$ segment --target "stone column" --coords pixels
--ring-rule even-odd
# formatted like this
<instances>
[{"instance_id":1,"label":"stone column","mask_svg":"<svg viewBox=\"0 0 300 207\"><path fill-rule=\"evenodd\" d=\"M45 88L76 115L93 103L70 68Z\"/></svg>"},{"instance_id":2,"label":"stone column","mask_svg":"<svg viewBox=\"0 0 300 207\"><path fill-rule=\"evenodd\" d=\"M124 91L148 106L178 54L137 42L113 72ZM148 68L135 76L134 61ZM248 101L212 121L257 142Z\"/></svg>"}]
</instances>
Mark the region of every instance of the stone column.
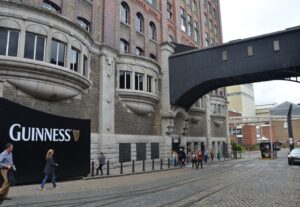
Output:
<instances>
[{"instance_id":1,"label":"stone column","mask_svg":"<svg viewBox=\"0 0 300 207\"><path fill-rule=\"evenodd\" d=\"M226 137L227 148L227 152L225 152L225 154L227 153L229 155L232 149L231 148L230 139L229 132L229 128L228 113L228 106L229 102L227 101L226 100L225 107L225 114L226 116L225 121L226 131L226 135L225 139Z\"/></svg>"},{"instance_id":2,"label":"stone column","mask_svg":"<svg viewBox=\"0 0 300 207\"><path fill-rule=\"evenodd\" d=\"M173 54L174 52L175 46L169 43L162 43L160 47L161 53L161 58L160 62L161 68L161 74L160 78L161 86L160 98L161 102L161 113L162 123L161 121L162 127L162 137L165 139L161 151L165 158L171 157L172 139L168 134L168 126L172 125L173 121L173 114L171 109L170 100L170 95L169 74L169 56Z\"/></svg>"},{"instance_id":3,"label":"stone column","mask_svg":"<svg viewBox=\"0 0 300 207\"><path fill-rule=\"evenodd\" d=\"M114 133L115 127L114 128L115 120L115 81L116 67L117 69L116 62L116 56L117 56L115 51L107 47L103 47L101 52L102 56L100 56L100 62L101 62L99 70L100 70L99 97L99 134L100 132L99 141L99 150L106 153L107 157L112 163L117 161L115 155L119 152L115 150L117 145L116 138Z\"/></svg>"},{"instance_id":4,"label":"stone column","mask_svg":"<svg viewBox=\"0 0 300 207\"><path fill-rule=\"evenodd\" d=\"M207 131L206 137L206 141L205 146L206 144L206 148L209 152L212 148L212 143L211 126L211 111L210 96L208 95L206 95L204 99L205 99L206 111L206 133Z\"/></svg>"}]
</instances>

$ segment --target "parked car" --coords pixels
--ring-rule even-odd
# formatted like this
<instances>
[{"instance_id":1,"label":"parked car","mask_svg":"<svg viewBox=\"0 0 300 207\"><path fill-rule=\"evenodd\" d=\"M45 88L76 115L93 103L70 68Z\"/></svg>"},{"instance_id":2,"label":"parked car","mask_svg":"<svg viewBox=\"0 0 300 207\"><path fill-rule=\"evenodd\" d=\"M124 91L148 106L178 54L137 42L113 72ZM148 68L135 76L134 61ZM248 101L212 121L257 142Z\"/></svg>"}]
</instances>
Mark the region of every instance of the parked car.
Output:
<instances>
[{"instance_id":1,"label":"parked car","mask_svg":"<svg viewBox=\"0 0 300 207\"><path fill-rule=\"evenodd\" d=\"M297 163L300 163L300 148L296 148L298 149L293 149L288 155L288 163L289 165Z\"/></svg>"}]
</instances>

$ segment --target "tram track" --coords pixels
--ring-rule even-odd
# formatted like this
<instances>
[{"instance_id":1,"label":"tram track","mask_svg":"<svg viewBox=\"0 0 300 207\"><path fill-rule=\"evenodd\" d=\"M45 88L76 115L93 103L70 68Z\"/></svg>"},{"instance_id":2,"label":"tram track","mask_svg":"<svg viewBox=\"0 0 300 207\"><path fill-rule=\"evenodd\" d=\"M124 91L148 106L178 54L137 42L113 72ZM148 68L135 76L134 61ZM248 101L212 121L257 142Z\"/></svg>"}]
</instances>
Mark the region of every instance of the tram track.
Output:
<instances>
[{"instance_id":1,"label":"tram track","mask_svg":"<svg viewBox=\"0 0 300 207\"><path fill-rule=\"evenodd\" d=\"M154 187L137 190L130 191L123 193L125 192L116 193L108 195L104 195L104 196L96 194L97 195L78 197L79 198L62 199L54 201L48 201L47 203L43 202L33 202L27 203L21 206L26 206L53 207L57 206L72 207L92 205L95 206L108 206L122 202L130 199L139 197L147 195L180 187L185 187L185 186L207 178L207 174L201 174L199 177L186 180L173 184L174 183L167 184L160 187ZM228 169L234 173L234 169L229 169L233 166L224 167L217 172L222 173L228 172ZM161 206L169 206L173 205L178 204L179 200L163 205ZM218 190L220 184L217 184L206 189L213 189L217 188ZM199 193L207 191L208 190L204 189L200 191L189 197L192 197ZM217 174L216 172L213 172L210 179L214 179L214 175ZM252 161L250 160L246 160L238 163L242 163ZM238 176L242 176L245 172ZM219 177L220 181L223 179ZM11 205L14 206L16 205Z\"/></svg>"}]
</instances>

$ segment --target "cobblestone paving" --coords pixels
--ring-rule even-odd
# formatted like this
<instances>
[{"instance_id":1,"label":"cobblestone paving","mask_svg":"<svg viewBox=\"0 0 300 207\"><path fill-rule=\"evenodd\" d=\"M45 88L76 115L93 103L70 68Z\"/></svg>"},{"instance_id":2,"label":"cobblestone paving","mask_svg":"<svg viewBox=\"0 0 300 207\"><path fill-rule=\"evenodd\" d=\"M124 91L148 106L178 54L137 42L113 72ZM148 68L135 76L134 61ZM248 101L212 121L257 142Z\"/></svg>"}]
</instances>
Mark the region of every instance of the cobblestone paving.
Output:
<instances>
[{"instance_id":1,"label":"cobblestone paving","mask_svg":"<svg viewBox=\"0 0 300 207\"><path fill-rule=\"evenodd\" d=\"M261 160L254 156L246 156L245 154L243 159L217 163L205 166L203 170L197 170L189 168L145 174L136 175L95 180L64 182L59 184L60 188L55 190L38 191L38 186L34 185L16 187L11 190L10 195L14 200L5 202L1 205L4 206L82 206L128 206L132 207L137 206L202 206L206 207L225 206L231 207L240 206L249 206L254 207L258 206L293 207L300 207L300 166L288 166L287 161L287 151L279 152L279 158L275 160Z\"/></svg>"}]
</instances>

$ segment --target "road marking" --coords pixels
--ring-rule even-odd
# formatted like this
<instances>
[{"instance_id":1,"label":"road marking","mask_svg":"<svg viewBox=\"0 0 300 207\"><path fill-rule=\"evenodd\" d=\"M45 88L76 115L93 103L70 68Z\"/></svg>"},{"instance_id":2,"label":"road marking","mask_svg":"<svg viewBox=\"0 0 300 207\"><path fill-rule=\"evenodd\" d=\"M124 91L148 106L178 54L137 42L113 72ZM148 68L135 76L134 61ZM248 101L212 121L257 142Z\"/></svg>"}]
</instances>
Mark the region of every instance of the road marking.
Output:
<instances>
[{"instance_id":1,"label":"road marking","mask_svg":"<svg viewBox=\"0 0 300 207\"><path fill-rule=\"evenodd\" d=\"M236 164L232 167L238 167L242 166L242 164Z\"/></svg>"},{"instance_id":2,"label":"road marking","mask_svg":"<svg viewBox=\"0 0 300 207\"><path fill-rule=\"evenodd\" d=\"M216 164L214 165L211 165L211 167L217 167L221 165Z\"/></svg>"}]
</instances>

